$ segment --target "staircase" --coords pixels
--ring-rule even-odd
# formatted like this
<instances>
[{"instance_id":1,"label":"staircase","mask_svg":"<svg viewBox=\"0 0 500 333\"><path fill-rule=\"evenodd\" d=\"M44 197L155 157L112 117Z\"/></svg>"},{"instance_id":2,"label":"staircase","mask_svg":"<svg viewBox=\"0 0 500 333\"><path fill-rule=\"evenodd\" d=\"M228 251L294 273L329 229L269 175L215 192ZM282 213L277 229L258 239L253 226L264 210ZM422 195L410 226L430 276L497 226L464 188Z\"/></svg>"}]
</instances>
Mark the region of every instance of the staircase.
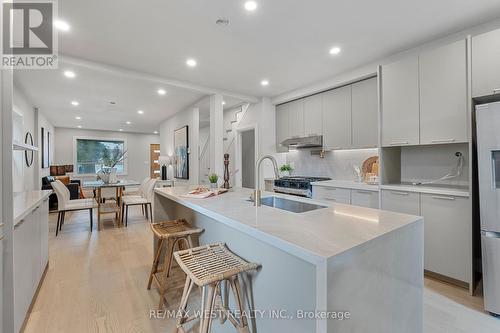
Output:
<instances>
[{"instance_id":1,"label":"staircase","mask_svg":"<svg viewBox=\"0 0 500 333\"><path fill-rule=\"evenodd\" d=\"M236 137L236 130L243 119L248 109L249 104L244 104L234 110L228 111L229 114L225 117L224 124L224 136L223 140L224 144L224 152L230 154L230 156L234 157L234 150L230 151L234 148L234 144Z\"/></svg>"}]
</instances>

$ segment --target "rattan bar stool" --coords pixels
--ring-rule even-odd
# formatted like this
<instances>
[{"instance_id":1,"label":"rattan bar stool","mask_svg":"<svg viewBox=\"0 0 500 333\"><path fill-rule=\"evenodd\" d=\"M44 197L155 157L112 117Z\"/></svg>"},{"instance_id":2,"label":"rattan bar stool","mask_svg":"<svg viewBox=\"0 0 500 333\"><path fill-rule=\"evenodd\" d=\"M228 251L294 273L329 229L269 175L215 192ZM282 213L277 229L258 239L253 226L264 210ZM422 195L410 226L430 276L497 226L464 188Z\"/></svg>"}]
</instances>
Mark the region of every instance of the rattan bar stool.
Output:
<instances>
[{"instance_id":1,"label":"rattan bar stool","mask_svg":"<svg viewBox=\"0 0 500 333\"><path fill-rule=\"evenodd\" d=\"M223 315L221 319L222 324L227 318L240 333L249 333L248 322L244 310L242 295L238 279L238 274L244 272L258 268L258 264L250 263L231 252L222 242L175 252L174 256L177 262L187 275L179 309L181 315L178 319L177 326L178 331L184 332L183 324L195 319L195 316L187 316L186 310L189 296L194 284L202 288L201 312L200 321L200 333L206 333L210 332L213 312L217 306ZM235 301L235 303L241 315L238 320L228 308L228 296L226 291L223 301L221 295L221 283L225 282L230 285Z\"/></svg>"},{"instance_id":2,"label":"rattan bar stool","mask_svg":"<svg viewBox=\"0 0 500 333\"><path fill-rule=\"evenodd\" d=\"M157 244L156 251L149 278L147 289L150 290L153 279L159 290L160 295L159 310L162 310L167 289L167 279L169 276L171 271L173 254L176 245L181 250L193 247L192 236L202 233L204 229L194 228L184 219L177 219L177 220L158 222L160 223L151 224L151 229L154 235L157 239ZM167 248L162 270L158 269L159 264L164 242L167 242Z\"/></svg>"}]
</instances>

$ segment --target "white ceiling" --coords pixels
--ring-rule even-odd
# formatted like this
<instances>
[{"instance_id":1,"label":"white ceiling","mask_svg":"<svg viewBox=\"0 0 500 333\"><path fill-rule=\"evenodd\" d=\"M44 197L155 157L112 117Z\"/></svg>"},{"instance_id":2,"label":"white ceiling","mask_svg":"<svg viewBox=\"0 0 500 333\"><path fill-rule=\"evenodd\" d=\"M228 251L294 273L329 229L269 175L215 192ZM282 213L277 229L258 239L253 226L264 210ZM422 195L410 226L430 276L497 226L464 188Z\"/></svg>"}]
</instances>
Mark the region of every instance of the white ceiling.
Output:
<instances>
[{"instance_id":1,"label":"white ceiling","mask_svg":"<svg viewBox=\"0 0 500 333\"><path fill-rule=\"evenodd\" d=\"M200 0L196 1L140 0L60 0L59 5L60 17L71 25L71 31L62 35L60 41L60 53L206 86L234 91L254 96L274 96L310 84L414 46L495 18L500 16L500 0L422 0L412 1L390 0L352 0L348 1L330 0L256 0L259 8L251 14L243 9L244 0ZM334 58L327 51L334 45L342 46L342 53ZM194 69L184 66L188 56L198 60L198 67ZM220 16L230 19L230 26L222 27L214 24ZM267 87L261 87L259 83L265 77L272 83Z\"/></svg>"},{"instance_id":2,"label":"white ceiling","mask_svg":"<svg viewBox=\"0 0 500 333\"><path fill-rule=\"evenodd\" d=\"M119 71L112 71L61 62L58 70L19 70L14 72L14 82L16 86L28 99L45 114L54 126L76 128L80 125L85 129L108 130L147 133L158 131L161 121L203 99L206 95L197 91L169 85L150 79L133 77L123 74ZM236 98L225 97L226 107L230 107L242 102ZM68 79L62 74L66 70L71 70L76 74L76 78ZM160 87L167 91L166 95L161 96L156 92ZM71 101L79 101L79 106L72 106ZM138 114L137 110L142 110L144 114ZM111 100L117 104L111 105ZM78 116L81 120L74 119ZM128 120L131 124L127 125Z\"/></svg>"}]
</instances>

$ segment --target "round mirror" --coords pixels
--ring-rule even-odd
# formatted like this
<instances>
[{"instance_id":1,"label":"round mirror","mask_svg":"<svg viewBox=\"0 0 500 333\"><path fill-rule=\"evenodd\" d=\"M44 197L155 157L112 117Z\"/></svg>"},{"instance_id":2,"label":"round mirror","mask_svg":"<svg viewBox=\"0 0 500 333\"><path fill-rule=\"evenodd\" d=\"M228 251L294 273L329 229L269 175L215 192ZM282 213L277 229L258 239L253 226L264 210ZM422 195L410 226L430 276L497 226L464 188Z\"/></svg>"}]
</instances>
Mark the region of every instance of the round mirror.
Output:
<instances>
[{"instance_id":1,"label":"round mirror","mask_svg":"<svg viewBox=\"0 0 500 333\"><path fill-rule=\"evenodd\" d=\"M34 152L31 150L25 150L25 158L26 164L29 168L33 163L34 157ZM25 138L25 144L27 144L33 146L33 138L31 133L29 132L27 132Z\"/></svg>"}]
</instances>

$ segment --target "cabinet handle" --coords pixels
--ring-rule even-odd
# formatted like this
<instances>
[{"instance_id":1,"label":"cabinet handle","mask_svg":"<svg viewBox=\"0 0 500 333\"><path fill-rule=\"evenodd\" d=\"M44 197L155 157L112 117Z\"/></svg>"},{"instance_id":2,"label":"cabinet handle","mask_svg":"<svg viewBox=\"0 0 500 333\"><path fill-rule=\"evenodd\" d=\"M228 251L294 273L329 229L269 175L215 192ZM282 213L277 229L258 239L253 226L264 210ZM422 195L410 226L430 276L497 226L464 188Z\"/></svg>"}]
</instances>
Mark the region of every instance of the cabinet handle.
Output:
<instances>
[{"instance_id":1,"label":"cabinet handle","mask_svg":"<svg viewBox=\"0 0 500 333\"><path fill-rule=\"evenodd\" d=\"M330 198L323 198L324 200L336 202L337 200L338 199Z\"/></svg>"},{"instance_id":2,"label":"cabinet handle","mask_svg":"<svg viewBox=\"0 0 500 333\"><path fill-rule=\"evenodd\" d=\"M332 191L336 191L337 189L338 188L330 187L324 187L324 190Z\"/></svg>"},{"instance_id":3,"label":"cabinet handle","mask_svg":"<svg viewBox=\"0 0 500 333\"><path fill-rule=\"evenodd\" d=\"M455 197L441 196L432 196L432 198L442 200L451 200L449 201L455 200Z\"/></svg>"},{"instance_id":4,"label":"cabinet handle","mask_svg":"<svg viewBox=\"0 0 500 333\"><path fill-rule=\"evenodd\" d=\"M499 92L500 92L500 88L495 88L497 89L493 89L493 93L495 94Z\"/></svg>"},{"instance_id":5,"label":"cabinet handle","mask_svg":"<svg viewBox=\"0 0 500 333\"><path fill-rule=\"evenodd\" d=\"M401 141L399 142L392 142L388 144L390 145L405 145L409 143L408 141Z\"/></svg>"},{"instance_id":6,"label":"cabinet handle","mask_svg":"<svg viewBox=\"0 0 500 333\"><path fill-rule=\"evenodd\" d=\"M362 194L367 194L371 195L372 193L372 191L361 190L357 190L356 192Z\"/></svg>"},{"instance_id":7,"label":"cabinet handle","mask_svg":"<svg viewBox=\"0 0 500 333\"><path fill-rule=\"evenodd\" d=\"M453 142L456 140L454 139L442 139L438 140L433 140L430 142L435 143L444 143Z\"/></svg>"},{"instance_id":8,"label":"cabinet handle","mask_svg":"<svg viewBox=\"0 0 500 333\"><path fill-rule=\"evenodd\" d=\"M392 194L404 196L408 196L409 194L409 192L392 191L391 191Z\"/></svg>"}]
</instances>

